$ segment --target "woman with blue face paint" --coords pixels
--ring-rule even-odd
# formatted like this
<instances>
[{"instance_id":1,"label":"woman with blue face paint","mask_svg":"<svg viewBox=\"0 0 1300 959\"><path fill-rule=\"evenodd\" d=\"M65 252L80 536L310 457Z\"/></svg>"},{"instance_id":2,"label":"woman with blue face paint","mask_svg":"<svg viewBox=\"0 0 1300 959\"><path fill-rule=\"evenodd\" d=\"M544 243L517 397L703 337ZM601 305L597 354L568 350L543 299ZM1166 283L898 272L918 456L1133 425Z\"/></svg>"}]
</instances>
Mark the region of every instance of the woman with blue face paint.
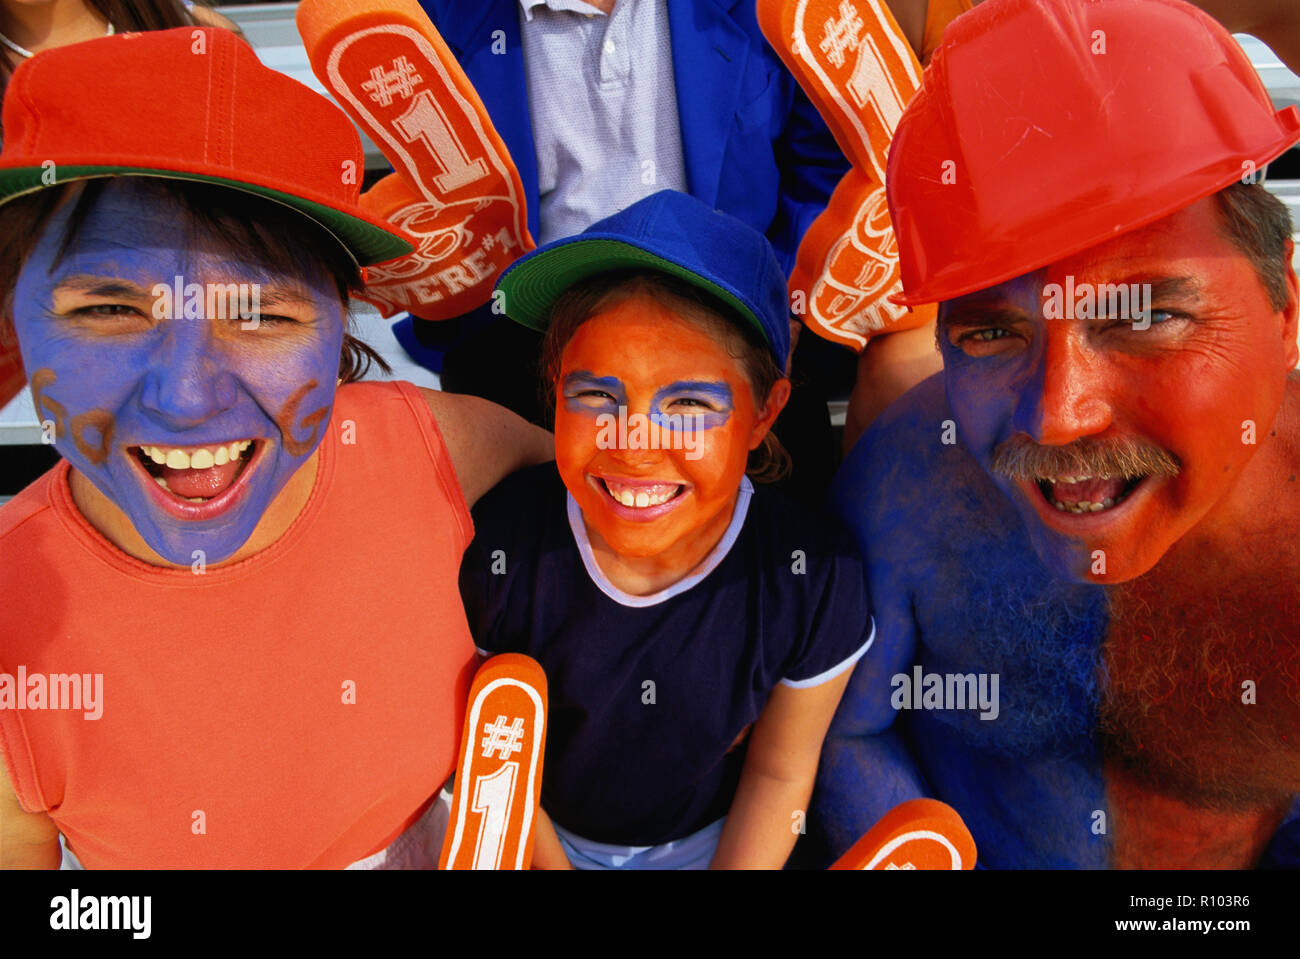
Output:
<instances>
[{"instance_id":1,"label":"woman with blue face paint","mask_svg":"<svg viewBox=\"0 0 1300 959\"><path fill-rule=\"evenodd\" d=\"M824 520L773 490L755 489L746 473L770 480L776 449L768 431L791 392L783 373L790 344L785 282L770 245L758 232L682 193L663 190L573 237L550 244L512 264L499 283L508 316L546 332L543 365L554 395L557 464L522 471L492 492L475 511L477 537L462 566L462 590L476 642L484 652L527 652L548 671L550 713L541 801L559 837L539 829L537 864L589 868L781 867L800 834L825 731L854 664L870 645L872 630L860 561Z\"/></svg>"},{"instance_id":2,"label":"woman with blue face paint","mask_svg":"<svg viewBox=\"0 0 1300 959\"><path fill-rule=\"evenodd\" d=\"M491 404L394 383L357 383L374 355L344 333L348 294L362 285L360 266L409 252L406 239L359 209L355 182L339 173L363 162L356 132L333 104L259 63L250 49L227 31L185 29L95 40L35 57L15 72L5 104L6 145L0 156L0 347L15 333L36 408L63 461L0 510L0 865L59 865L61 836L82 865L103 867L433 865L438 851L436 795L452 770L474 652L454 581L472 530L467 507L510 470L551 457L550 435Z\"/></svg>"}]
</instances>

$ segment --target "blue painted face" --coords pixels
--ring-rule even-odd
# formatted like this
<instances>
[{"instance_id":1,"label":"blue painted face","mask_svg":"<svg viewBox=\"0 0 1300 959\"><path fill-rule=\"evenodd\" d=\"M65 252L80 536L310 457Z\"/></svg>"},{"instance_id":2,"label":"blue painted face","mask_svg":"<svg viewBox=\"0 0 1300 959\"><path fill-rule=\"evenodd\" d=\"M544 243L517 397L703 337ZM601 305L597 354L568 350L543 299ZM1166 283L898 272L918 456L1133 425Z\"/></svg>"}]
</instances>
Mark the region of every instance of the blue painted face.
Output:
<instances>
[{"instance_id":1,"label":"blue painted face","mask_svg":"<svg viewBox=\"0 0 1300 959\"><path fill-rule=\"evenodd\" d=\"M234 262L213 241L182 239L180 212L126 180L108 184L64 257L57 256L73 203L56 211L19 274L14 292L14 322L39 417L54 424L56 449L126 515L145 542L166 560L178 564L221 562L244 545L273 499L318 447L332 407L343 335L343 307L330 277L273 275L264 269ZM256 322L240 314L252 306L258 309Z\"/></svg>"}]
</instances>

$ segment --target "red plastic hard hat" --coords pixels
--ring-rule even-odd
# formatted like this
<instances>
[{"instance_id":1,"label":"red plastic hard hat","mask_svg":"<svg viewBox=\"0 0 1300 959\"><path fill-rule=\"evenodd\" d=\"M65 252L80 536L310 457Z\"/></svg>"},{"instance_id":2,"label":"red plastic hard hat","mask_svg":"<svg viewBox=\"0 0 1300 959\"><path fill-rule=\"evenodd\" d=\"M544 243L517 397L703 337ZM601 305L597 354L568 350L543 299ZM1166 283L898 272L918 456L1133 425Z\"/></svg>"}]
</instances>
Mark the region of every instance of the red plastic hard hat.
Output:
<instances>
[{"instance_id":1,"label":"red plastic hard hat","mask_svg":"<svg viewBox=\"0 0 1300 959\"><path fill-rule=\"evenodd\" d=\"M1180 0L989 0L951 23L897 129L886 168L889 206L898 241L904 293L893 299L905 306L947 300L1012 279L1160 219L1259 170L1300 138L1300 112L1293 106L1277 113L1244 51L1214 19Z\"/></svg>"}]
</instances>

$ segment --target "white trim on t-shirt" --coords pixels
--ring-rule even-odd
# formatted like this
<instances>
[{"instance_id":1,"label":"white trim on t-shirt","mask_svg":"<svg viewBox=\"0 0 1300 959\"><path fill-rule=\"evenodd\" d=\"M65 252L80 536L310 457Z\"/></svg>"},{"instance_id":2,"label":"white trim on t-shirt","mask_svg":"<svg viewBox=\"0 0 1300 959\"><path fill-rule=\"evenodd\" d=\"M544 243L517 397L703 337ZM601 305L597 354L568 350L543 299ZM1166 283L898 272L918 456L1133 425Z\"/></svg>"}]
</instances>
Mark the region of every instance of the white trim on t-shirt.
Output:
<instances>
[{"instance_id":1,"label":"white trim on t-shirt","mask_svg":"<svg viewBox=\"0 0 1300 959\"><path fill-rule=\"evenodd\" d=\"M875 633L874 617L872 618L870 635L864 644L843 661L811 678L800 680L780 679L780 684L793 688L800 689L816 687L834 678L855 665L858 661L868 650L874 641Z\"/></svg>"},{"instance_id":2,"label":"white trim on t-shirt","mask_svg":"<svg viewBox=\"0 0 1300 959\"><path fill-rule=\"evenodd\" d=\"M642 608L659 604L694 587L722 562L737 539L744 522L754 487L746 475L742 478L733 515L724 536L693 573L660 591L642 596L630 594L615 586L605 575L595 560L585 526L580 508L571 494L567 494L567 511L569 524L585 568L592 582L611 599L625 607Z\"/></svg>"}]
</instances>

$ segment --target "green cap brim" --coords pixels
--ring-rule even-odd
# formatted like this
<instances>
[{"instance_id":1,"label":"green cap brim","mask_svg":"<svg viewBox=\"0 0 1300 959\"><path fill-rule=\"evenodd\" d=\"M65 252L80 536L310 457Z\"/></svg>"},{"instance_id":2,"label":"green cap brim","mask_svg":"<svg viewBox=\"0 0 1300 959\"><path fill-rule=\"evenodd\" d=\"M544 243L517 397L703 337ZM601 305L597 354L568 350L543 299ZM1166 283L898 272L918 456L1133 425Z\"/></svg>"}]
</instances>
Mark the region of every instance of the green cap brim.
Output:
<instances>
[{"instance_id":1,"label":"green cap brim","mask_svg":"<svg viewBox=\"0 0 1300 959\"><path fill-rule=\"evenodd\" d=\"M764 343L768 339L759 319L741 299L725 288L671 261L620 240L596 235L586 235L527 255L508 268L499 281L498 288L503 292L505 313L514 321L538 331L546 331L552 305L565 290L590 277L620 269L643 269L672 275L720 300L753 326Z\"/></svg>"}]
</instances>

